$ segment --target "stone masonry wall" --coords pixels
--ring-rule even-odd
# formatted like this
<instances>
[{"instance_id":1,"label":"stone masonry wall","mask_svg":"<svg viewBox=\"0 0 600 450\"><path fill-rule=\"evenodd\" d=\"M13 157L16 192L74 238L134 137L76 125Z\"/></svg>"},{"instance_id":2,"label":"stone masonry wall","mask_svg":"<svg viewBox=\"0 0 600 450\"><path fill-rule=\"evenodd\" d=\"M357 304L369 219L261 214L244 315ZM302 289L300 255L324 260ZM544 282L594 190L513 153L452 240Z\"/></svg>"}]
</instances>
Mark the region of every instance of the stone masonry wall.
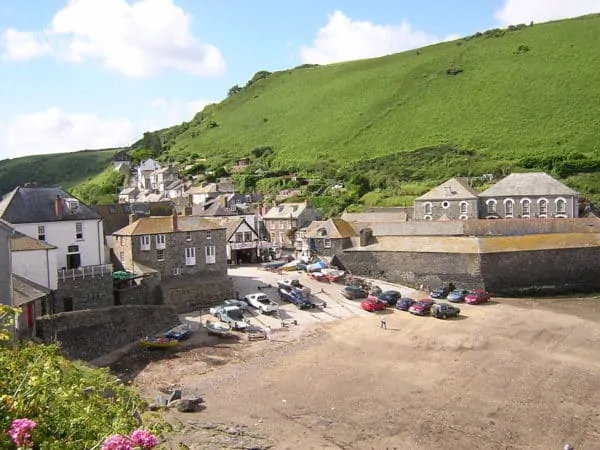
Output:
<instances>
[{"instance_id":1,"label":"stone masonry wall","mask_svg":"<svg viewBox=\"0 0 600 450\"><path fill-rule=\"evenodd\" d=\"M37 322L37 334L46 343L59 341L64 354L73 359L92 360L114 351L148 335L167 330L179 323L174 306L120 306L82 311L77 311L39 318Z\"/></svg>"},{"instance_id":2,"label":"stone masonry wall","mask_svg":"<svg viewBox=\"0 0 600 450\"><path fill-rule=\"evenodd\" d=\"M114 305L113 290L113 280L110 272L102 275L97 275L93 277L67 277L63 280L59 275L57 290L53 292L54 300L53 309L50 307L51 312L57 313L64 312L64 298L72 298L73 306L73 311L107 307Z\"/></svg>"},{"instance_id":3,"label":"stone masonry wall","mask_svg":"<svg viewBox=\"0 0 600 450\"><path fill-rule=\"evenodd\" d=\"M463 286L468 289L481 288L483 281L480 271L480 257L476 254L397 252L384 252L354 251L336 255L335 263L340 262L346 270L357 276L362 276L385 280L389 282L416 287L422 284L431 288L452 282L457 286Z\"/></svg>"},{"instance_id":4,"label":"stone masonry wall","mask_svg":"<svg viewBox=\"0 0 600 450\"><path fill-rule=\"evenodd\" d=\"M147 277L142 279L139 285L130 286L114 289L115 305L157 305L164 304L161 286L159 277Z\"/></svg>"},{"instance_id":5,"label":"stone masonry wall","mask_svg":"<svg viewBox=\"0 0 600 450\"><path fill-rule=\"evenodd\" d=\"M521 252L489 253L481 255L481 267L485 288L498 295L517 296L540 294L563 294L573 292L596 292L600 290L600 269L595 262L600 258L600 247L590 247L588 248L562 249Z\"/></svg>"},{"instance_id":6,"label":"stone masonry wall","mask_svg":"<svg viewBox=\"0 0 600 450\"><path fill-rule=\"evenodd\" d=\"M178 313L188 312L211 306L224 300L234 298L234 291L233 280L228 277L208 277L200 279L195 279L191 277L177 277L167 281L163 281L162 286L165 304L173 305L177 310Z\"/></svg>"}]
</instances>

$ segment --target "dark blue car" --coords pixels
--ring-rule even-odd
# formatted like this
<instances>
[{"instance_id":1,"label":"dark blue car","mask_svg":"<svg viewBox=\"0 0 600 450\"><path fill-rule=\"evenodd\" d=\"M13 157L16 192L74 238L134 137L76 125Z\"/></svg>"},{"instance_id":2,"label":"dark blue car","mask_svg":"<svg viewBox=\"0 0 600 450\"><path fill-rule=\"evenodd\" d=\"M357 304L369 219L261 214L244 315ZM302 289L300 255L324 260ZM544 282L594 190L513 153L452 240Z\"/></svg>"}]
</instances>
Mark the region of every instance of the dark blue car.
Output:
<instances>
[{"instance_id":1,"label":"dark blue car","mask_svg":"<svg viewBox=\"0 0 600 450\"><path fill-rule=\"evenodd\" d=\"M403 311L408 311L409 308L417 302L413 299L409 298L400 298L397 302L396 304L396 308Z\"/></svg>"},{"instance_id":2,"label":"dark blue car","mask_svg":"<svg viewBox=\"0 0 600 450\"><path fill-rule=\"evenodd\" d=\"M385 291L378 296L378 300L384 302L389 306L395 306L400 298L401 298L401 295L399 291L391 290L389 291Z\"/></svg>"}]
</instances>

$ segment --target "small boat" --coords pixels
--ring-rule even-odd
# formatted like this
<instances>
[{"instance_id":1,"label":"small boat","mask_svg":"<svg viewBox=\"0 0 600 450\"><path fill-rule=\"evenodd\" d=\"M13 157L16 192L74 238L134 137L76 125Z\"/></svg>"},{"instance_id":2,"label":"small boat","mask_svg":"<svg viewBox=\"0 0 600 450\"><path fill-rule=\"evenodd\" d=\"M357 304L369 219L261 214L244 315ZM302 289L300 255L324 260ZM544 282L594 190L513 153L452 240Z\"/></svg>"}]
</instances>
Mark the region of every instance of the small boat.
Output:
<instances>
[{"instance_id":1,"label":"small boat","mask_svg":"<svg viewBox=\"0 0 600 450\"><path fill-rule=\"evenodd\" d=\"M334 282L340 281L343 277L345 273L344 271L332 269L322 269L321 271L326 277L329 281Z\"/></svg>"},{"instance_id":2,"label":"small boat","mask_svg":"<svg viewBox=\"0 0 600 450\"><path fill-rule=\"evenodd\" d=\"M165 337L178 340L176 341L182 341L187 339L191 336L192 332L191 328L189 324L182 324L170 329L166 334L165 332Z\"/></svg>"},{"instance_id":3,"label":"small boat","mask_svg":"<svg viewBox=\"0 0 600 450\"><path fill-rule=\"evenodd\" d=\"M228 323L216 321L207 321L205 325L207 329L209 335L224 336L228 335L232 330L231 326Z\"/></svg>"},{"instance_id":4,"label":"small boat","mask_svg":"<svg viewBox=\"0 0 600 450\"><path fill-rule=\"evenodd\" d=\"M170 338L163 336L149 336L141 340L140 343L142 347L159 349L163 349L177 347L179 344L179 340Z\"/></svg>"}]
</instances>

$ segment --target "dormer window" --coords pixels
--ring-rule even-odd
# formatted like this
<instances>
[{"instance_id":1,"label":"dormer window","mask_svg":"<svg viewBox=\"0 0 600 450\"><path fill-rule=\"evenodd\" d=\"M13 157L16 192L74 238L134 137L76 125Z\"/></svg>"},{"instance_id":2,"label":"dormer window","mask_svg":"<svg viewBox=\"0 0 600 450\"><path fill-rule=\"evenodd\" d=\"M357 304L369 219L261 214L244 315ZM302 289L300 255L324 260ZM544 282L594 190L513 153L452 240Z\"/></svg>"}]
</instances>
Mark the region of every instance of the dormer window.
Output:
<instances>
[{"instance_id":1,"label":"dormer window","mask_svg":"<svg viewBox=\"0 0 600 450\"><path fill-rule=\"evenodd\" d=\"M75 199L66 199L67 205L70 211L77 211L79 208L79 201Z\"/></svg>"},{"instance_id":2,"label":"dormer window","mask_svg":"<svg viewBox=\"0 0 600 450\"><path fill-rule=\"evenodd\" d=\"M326 236L327 234L327 232L325 228L319 228L317 231L317 235L320 236Z\"/></svg>"}]
</instances>

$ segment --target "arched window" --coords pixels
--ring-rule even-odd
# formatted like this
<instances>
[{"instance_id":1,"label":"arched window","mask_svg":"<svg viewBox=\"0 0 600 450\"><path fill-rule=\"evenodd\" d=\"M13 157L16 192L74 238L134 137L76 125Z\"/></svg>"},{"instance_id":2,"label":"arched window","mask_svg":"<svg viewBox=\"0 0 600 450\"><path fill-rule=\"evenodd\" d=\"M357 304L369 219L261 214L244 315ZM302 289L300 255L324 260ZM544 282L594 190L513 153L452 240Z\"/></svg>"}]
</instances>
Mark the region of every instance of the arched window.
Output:
<instances>
[{"instance_id":1,"label":"arched window","mask_svg":"<svg viewBox=\"0 0 600 450\"><path fill-rule=\"evenodd\" d=\"M424 214L428 215L432 214L432 203L428 202L426 203L424 203Z\"/></svg>"},{"instance_id":2,"label":"arched window","mask_svg":"<svg viewBox=\"0 0 600 450\"><path fill-rule=\"evenodd\" d=\"M468 220L468 216L466 215L460 215L459 219L462 220Z\"/></svg>"},{"instance_id":3,"label":"arched window","mask_svg":"<svg viewBox=\"0 0 600 450\"><path fill-rule=\"evenodd\" d=\"M463 200L460 204L459 209L460 214L467 214L468 212L468 202L464 201Z\"/></svg>"},{"instance_id":4,"label":"arched window","mask_svg":"<svg viewBox=\"0 0 600 450\"><path fill-rule=\"evenodd\" d=\"M487 200L486 203L487 214L495 214L497 211L497 201L494 199L489 199L491 200Z\"/></svg>"},{"instance_id":5,"label":"arched window","mask_svg":"<svg viewBox=\"0 0 600 450\"><path fill-rule=\"evenodd\" d=\"M539 217L547 217L548 211L548 200L542 198L538 200Z\"/></svg>"},{"instance_id":6,"label":"arched window","mask_svg":"<svg viewBox=\"0 0 600 450\"><path fill-rule=\"evenodd\" d=\"M433 218L429 215L425 215L424 218L425 221L431 221L432 219Z\"/></svg>"},{"instance_id":7,"label":"arched window","mask_svg":"<svg viewBox=\"0 0 600 450\"><path fill-rule=\"evenodd\" d=\"M562 198L557 198L556 201L556 213L559 214L566 214L566 200Z\"/></svg>"},{"instance_id":8,"label":"arched window","mask_svg":"<svg viewBox=\"0 0 600 450\"><path fill-rule=\"evenodd\" d=\"M528 199L523 199L521 200L521 204L522 216L525 217L529 217L531 213L531 201Z\"/></svg>"},{"instance_id":9,"label":"arched window","mask_svg":"<svg viewBox=\"0 0 600 450\"><path fill-rule=\"evenodd\" d=\"M505 202L505 217L508 218L513 218L514 216L514 200L510 199L506 199Z\"/></svg>"}]
</instances>

